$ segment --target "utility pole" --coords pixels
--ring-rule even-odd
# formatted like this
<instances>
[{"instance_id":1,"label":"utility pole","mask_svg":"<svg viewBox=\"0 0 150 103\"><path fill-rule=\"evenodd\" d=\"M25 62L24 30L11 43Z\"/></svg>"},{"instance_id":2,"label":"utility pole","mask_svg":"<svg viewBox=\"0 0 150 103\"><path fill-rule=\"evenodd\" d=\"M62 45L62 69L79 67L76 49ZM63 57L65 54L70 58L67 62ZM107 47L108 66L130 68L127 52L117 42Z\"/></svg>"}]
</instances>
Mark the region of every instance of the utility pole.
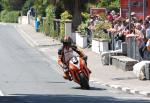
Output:
<instances>
[{"instance_id":1,"label":"utility pole","mask_svg":"<svg viewBox=\"0 0 150 103\"><path fill-rule=\"evenodd\" d=\"M146 0L143 0L143 24L146 16Z\"/></svg>"},{"instance_id":2,"label":"utility pole","mask_svg":"<svg viewBox=\"0 0 150 103\"><path fill-rule=\"evenodd\" d=\"M131 33L131 0L128 1L129 14L129 33Z\"/></svg>"}]
</instances>

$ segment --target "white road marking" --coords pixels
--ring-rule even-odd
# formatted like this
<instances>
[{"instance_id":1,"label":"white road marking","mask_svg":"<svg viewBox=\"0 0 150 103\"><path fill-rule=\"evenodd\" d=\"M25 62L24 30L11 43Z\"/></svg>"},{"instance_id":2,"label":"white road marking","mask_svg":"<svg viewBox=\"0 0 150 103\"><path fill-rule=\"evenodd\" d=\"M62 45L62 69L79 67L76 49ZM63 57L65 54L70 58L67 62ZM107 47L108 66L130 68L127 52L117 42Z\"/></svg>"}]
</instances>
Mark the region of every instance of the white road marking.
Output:
<instances>
[{"instance_id":1,"label":"white road marking","mask_svg":"<svg viewBox=\"0 0 150 103\"><path fill-rule=\"evenodd\" d=\"M0 96L4 96L4 95L0 89Z\"/></svg>"},{"instance_id":2,"label":"white road marking","mask_svg":"<svg viewBox=\"0 0 150 103\"><path fill-rule=\"evenodd\" d=\"M19 32L23 38L27 41L27 43L33 47L36 47L34 46L39 44L36 42L28 35L22 30L20 29L19 31L18 28L20 27L14 26L16 28L17 32Z\"/></svg>"}]
</instances>

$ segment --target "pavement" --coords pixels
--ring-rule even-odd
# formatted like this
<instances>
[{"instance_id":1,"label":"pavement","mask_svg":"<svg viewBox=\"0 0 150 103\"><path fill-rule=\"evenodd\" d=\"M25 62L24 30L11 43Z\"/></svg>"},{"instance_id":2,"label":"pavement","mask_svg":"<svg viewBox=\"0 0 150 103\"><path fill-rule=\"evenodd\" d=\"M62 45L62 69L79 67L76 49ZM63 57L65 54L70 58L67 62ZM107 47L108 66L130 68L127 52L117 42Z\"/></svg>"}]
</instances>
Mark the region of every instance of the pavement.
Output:
<instances>
[{"instance_id":1,"label":"pavement","mask_svg":"<svg viewBox=\"0 0 150 103\"><path fill-rule=\"evenodd\" d=\"M143 80L145 81L138 80L136 76L134 75L132 71L124 71L115 67L111 65L106 66L102 65L101 61L101 57L100 54L99 54L92 52L90 48L85 48L87 49L83 49L83 50L88 57L88 66L91 70L92 72L90 81L98 84L107 86L113 88L129 93L134 94L138 94L150 97L150 87L149 89L150 81L148 80ZM61 44L59 40L56 40L50 37L48 37L41 33L35 31L34 27L33 27L30 25L25 25L19 24L15 26L17 31L20 32L22 37L32 46L36 48L42 52L48 59L52 59L57 62L57 51ZM62 70L57 70L60 71Z\"/></svg>"}]
</instances>

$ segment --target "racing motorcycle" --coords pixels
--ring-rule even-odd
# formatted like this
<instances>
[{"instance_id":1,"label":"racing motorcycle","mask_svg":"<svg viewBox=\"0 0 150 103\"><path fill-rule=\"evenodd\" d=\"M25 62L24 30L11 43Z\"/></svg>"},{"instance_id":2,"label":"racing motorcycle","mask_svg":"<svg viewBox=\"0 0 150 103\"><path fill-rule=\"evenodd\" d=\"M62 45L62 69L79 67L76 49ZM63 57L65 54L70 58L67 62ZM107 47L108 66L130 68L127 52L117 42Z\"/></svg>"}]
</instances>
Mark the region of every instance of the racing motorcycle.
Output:
<instances>
[{"instance_id":1,"label":"racing motorcycle","mask_svg":"<svg viewBox=\"0 0 150 103\"><path fill-rule=\"evenodd\" d=\"M80 85L82 89L90 89L89 82L90 73L89 69L88 69L84 59L80 58L82 57L76 56L74 56L70 59L69 64L69 68L68 72L69 70L69 75L71 79L72 80Z\"/></svg>"}]
</instances>

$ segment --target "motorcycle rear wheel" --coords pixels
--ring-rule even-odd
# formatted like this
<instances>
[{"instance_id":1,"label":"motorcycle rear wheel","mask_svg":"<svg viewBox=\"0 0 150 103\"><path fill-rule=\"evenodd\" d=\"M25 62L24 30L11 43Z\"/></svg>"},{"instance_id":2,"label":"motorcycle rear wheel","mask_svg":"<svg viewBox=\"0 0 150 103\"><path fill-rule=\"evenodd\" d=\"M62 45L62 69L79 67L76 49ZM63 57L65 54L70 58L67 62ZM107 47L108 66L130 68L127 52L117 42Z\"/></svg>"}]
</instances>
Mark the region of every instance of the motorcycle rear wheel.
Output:
<instances>
[{"instance_id":1,"label":"motorcycle rear wheel","mask_svg":"<svg viewBox=\"0 0 150 103\"><path fill-rule=\"evenodd\" d=\"M79 75L81 88L84 89L88 90L89 88L90 90L89 81L85 76L83 73L80 73Z\"/></svg>"}]
</instances>

